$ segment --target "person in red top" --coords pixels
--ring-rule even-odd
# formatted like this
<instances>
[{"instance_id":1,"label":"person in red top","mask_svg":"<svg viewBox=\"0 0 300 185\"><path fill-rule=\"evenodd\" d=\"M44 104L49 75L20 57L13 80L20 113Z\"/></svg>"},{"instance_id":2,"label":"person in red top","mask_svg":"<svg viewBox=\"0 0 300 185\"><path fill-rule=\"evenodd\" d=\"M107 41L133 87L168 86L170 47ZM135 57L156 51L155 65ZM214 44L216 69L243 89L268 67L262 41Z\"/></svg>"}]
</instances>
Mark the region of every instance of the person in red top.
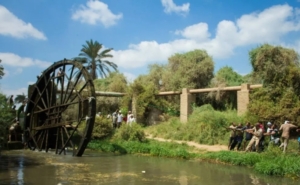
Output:
<instances>
[{"instance_id":1,"label":"person in red top","mask_svg":"<svg viewBox=\"0 0 300 185\"><path fill-rule=\"evenodd\" d=\"M264 127L264 126L260 121L259 124L260 129L261 127L263 134L265 130Z\"/></svg>"}]
</instances>

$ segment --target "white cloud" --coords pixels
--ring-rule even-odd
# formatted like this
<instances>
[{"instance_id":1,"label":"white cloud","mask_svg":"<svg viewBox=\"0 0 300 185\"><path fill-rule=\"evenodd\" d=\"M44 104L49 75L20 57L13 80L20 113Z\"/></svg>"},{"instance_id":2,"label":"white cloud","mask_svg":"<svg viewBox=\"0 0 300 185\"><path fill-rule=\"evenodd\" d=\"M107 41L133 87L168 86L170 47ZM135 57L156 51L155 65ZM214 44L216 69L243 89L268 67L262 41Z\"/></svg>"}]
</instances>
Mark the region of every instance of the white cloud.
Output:
<instances>
[{"instance_id":1,"label":"white cloud","mask_svg":"<svg viewBox=\"0 0 300 185\"><path fill-rule=\"evenodd\" d=\"M89 0L86 4L86 6L82 5L73 13L72 18L74 20L79 20L80 22L89 24L94 25L98 23L102 23L105 27L109 27L115 25L119 19L123 17L122 13L117 14L113 14L109 8L108 9L108 5L98 0Z\"/></svg>"},{"instance_id":2,"label":"white cloud","mask_svg":"<svg viewBox=\"0 0 300 185\"><path fill-rule=\"evenodd\" d=\"M235 21L223 20L218 23L216 30L216 34L212 37L209 31L207 23L198 23L187 27L181 30L176 30L175 33L180 36L180 38L164 43L159 43L156 41L143 41L137 44L131 44L127 50L116 50L112 51L113 56L113 60L118 66L126 68L135 68L147 65L154 62L166 62L169 57L174 54L190 51L196 49L205 49L212 57L221 59L229 57L234 54L235 48L257 44L269 43L278 44L282 42L281 38L291 32L300 31L300 18L298 15L298 9L295 9L288 5L277 5L264 10L261 12L257 12L243 15Z\"/></svg>"},{"instance_id":3,"label":"white cloud","mask_svg":"<svg viewBox=\"0 0 300 185\"><path fill-rule=\"evenodd\" d=\"M17 94L18 95L25 93L23 94L27 95L28 91L28 88L24 87L23 88L15 89L1 89L1 92L6 95L8 96L10 95L14 95L15 98Z\"/></svg>"},{"instance_id":4,"label":"white cloud","mask_svg":"<svg viewBox=\"0 0 300 185\"><path fill-rule=\"evenodd\" d=\"M170 13L174 12L180 14L185 15L189 12L189 8L190 4L188 3L184 3L183 5L179 6L174 3L173 0L161 0L161 2L164 8L164 12L166 13Z\"/></svg>"},{"instance_id":5,"label":"white cloud","mask_svg":"<svg viewBox=\"0 0 300 185\"><path fill-rule=\"evenodd\" d=\"M4 74L3 78L8 78L6 77L10 76L10 72L8 70L4 69Z\"/></svg>"},{"instance_id":6,"label":"white cloud","mask_svg":"<svg viewBox=\"0 0 300 185\"><path fill-rule=\"evenodd\" d=\"M0 53L0 57L2 61L2 64L5 65L16 67L21 67L37 66L41 68L45 68L49 67L52 63L39 60L26 57L20 57L20 56L13 53ZM21 69L19 68L16 70Z\"/></svg>"},{"instance_id":7,"label":"white cloud","mask_svg":"<svg viewBox=\"0 0 300 185\"><path fill-rule=\"evenodd\" d=\"M25 38L32 37L38 39L45 40L47 39L45 35L40 31L33 27L31 23L27 23L17 17L7 9L3 6L0 5L0 34L7 36L10 36L18 38Z\"/></svg>"},{"instance_id":8,"label":"white cloud","mask_svg":"<svg viewBox=\"0 0 300 185\"><path fill-rule=\"evenodd\" d=\"M294 50L298 53L300 53L300 39L297 40L293 43L286 43L284 42L280 45L287 48L295 49Z\"/></svg>"},{"instance_id":9,"label":"white cloud","mask_svg":"<svg viewBox=\"0 0 300 185\"><path fill-rule=\"evenodd\" d=\"M186 38L191 39L198 41L203 41L207 40L210 36L210 33L208 31L208 25L205 23L199 23L187 27L183 30L176 30L174 34L181 35Z\"/></svg>"},{"instance_id":10,"label":"white cloud","mask_svg":"<svg viewBox=\"0 0 300 185\"><path fill-rule=\"evenodd\" d=\"M124 75L129 83L133 82L136 78L137 76L131 73L125 72L123 72Z\"/></svg>"},{"instance_id":11,"label":"white cloud","mask_svg":"<svg viewBox=\"0 0 300 185\"><path fill-rule=\"evenodd\" d=\"M14 72L14 74L18 74L22 73L23 69L21 68L16 68Z\"/></svg>"}]
</instances>

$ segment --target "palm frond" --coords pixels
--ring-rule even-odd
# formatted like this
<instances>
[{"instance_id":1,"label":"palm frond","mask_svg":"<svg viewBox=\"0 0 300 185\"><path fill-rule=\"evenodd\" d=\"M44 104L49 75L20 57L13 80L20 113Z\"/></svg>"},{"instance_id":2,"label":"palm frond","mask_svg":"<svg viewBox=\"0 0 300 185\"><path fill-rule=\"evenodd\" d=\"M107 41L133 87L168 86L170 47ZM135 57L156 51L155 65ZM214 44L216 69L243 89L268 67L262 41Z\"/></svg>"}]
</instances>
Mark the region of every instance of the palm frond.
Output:
<instances>
[{"instance_id":1,"label":"palm frond","mask_svg":"<svg viewBox=\"0 0 300 185\"><path fill-rule=\"evenodd\" d=\"M114 56L108 53L114 48L109 48L102 51L101 52L102 46L98 41L94 41L91 39L92 40L87 40L85 44L82 46L81 53L80 52L79 56L87 59L83 62L84 63L86 68L88 69L90 74L91 74L93 79L97 78L99 73L101 78L106 77L106 72L111 73L110 67L111 68L113 68L116 72L118 66L114 63L106 60L102 61L103 58L111 58Z\"/></svg>"},{"instance_id":2,"label":"palm frond","mask_svg":"<svg viewBox=\"0 0 300 185\"><path fill-rule=\"evenodd\" d=\"M21 103L25 101L27 99L25 94L23 92L22 94L16 95L15 99L14 100L15 103Z\"/></svg>"},{"instance_id":3,"label":"palm frond","mask_svg":"<svg viewBox=\"0 0 300 185\"><path fill-rule=\"evenodd\" d=\"M82 57L74 57L73 59L74 61L79 62L83 64L86 64L88 62L87 59L88 58ZM79 56L81 56L80 53Z\"/></svg>"}]
</instances>

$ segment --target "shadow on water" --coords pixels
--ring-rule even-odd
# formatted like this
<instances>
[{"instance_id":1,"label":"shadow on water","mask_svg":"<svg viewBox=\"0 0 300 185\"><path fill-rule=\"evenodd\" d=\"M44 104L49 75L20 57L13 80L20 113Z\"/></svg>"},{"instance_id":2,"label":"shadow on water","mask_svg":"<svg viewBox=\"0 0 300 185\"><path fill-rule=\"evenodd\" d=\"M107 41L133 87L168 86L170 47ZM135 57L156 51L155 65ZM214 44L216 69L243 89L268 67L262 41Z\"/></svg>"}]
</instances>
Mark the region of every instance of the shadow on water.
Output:
<instances>
[{"instance_id":1,"label":"shadow on water","mask_svg":"<svg viewBox=\"0 0 300 185\"><path fill-rule=\"evenodd\" d=\"M39 163L32 158L27 157L22 155L18 156L4 155L0 155L0 174L2 171L6 171L12 169L16 169L28 167L36 165L40 165L40 163Z\"/></svg>"},{"instance_id":2,"label":"shadow on water","mask_svg":"<svg viewBox=\"0 0 300 185\"><path fill-rule=\"evenodd\" d=\"M33 158L35 157L32 157L24 156L21 150L20 151L9 153L11 152L6 151L2 152L0 156L0 185L15 184L27 184L23 182L23 170L28 167L40 165L40 163Z\"/></svg>"}]
</instances>

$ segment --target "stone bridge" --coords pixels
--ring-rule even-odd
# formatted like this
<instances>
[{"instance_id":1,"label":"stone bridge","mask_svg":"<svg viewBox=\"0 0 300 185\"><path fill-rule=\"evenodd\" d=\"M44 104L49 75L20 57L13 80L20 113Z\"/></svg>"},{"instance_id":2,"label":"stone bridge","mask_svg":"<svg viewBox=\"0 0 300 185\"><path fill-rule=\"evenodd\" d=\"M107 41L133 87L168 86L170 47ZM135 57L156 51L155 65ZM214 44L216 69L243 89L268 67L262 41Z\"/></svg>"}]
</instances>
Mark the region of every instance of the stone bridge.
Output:
<instances>
[{"instance_id":1,"label":"stone bridge","mask_svg":"<svg viewBox=\"0 0 300 185\"><path fill-rule=\"evenodd\" d=\"M237 113L240 115L246 112L247 111L247 107L249 103L249 94L251 90L251 89L260 88L262 87L262 84L257 84L253 85L247 84L241 84L241 86L234 86L219 88L211 88L195 89L191 89L183 88L182 91L172 91L160 92L156 95L160 96L175 95L180 95L180 121L184 123L188 121L188 117L192 112L192 105L194 101L195 103L195 94L202 93L212 92L217 91L237 91ZM126 93L110 92L96 91L96 96L120 97L124 96L125 94ZM134 103L136 101L133 101L132 110L134 114L136 114L135 110L136 111Z\"/></svg>"},{"instance_id":2,"label":"stone bridge","mask_svg":"<svg viewBox=\"0 0 300 185\"><path fill-rule=\"evenodd\" d=\"M237 113L240 115L246 112L247 111L247 107L249 103L249 94L251 89L260 88L262 87L262 84L251 85L249 84L243 84L240 86L234 86L219 88L214 88L194 89L189 89L185 88L180 91L174 91L162 92L158 93L159 96L174 95L180 95L180 120L183 124L184 123L188 121L188 117L192 112L192 105L194 101L195 103L195 94L202 93L204 93L216 91L237 91Z\"/></svg>"}]
</instances>

